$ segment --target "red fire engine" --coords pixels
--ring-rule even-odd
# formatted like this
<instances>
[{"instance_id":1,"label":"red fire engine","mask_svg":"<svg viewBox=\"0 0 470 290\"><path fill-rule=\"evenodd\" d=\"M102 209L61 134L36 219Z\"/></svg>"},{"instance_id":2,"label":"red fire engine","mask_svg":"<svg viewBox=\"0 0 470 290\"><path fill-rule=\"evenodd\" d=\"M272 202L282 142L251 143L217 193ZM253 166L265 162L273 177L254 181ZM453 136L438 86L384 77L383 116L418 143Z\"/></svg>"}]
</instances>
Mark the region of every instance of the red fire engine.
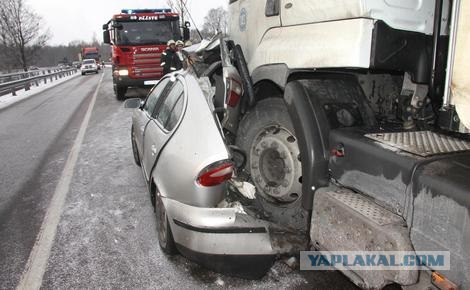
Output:
<instances>
[{"instance_id":1,"label":"red fire engine","mask_svg":"<svg viewBox=\"0 0 470 290\"><path fill-rule=\"evenodd\" d=\"M179 15L171 11L171 9L123 9L120 14L114 15L110 21L103 25L103 35L104 43L109 43L112 47L113 81L115 94L118 99L123 99L129 87L143 87L153 85L162 77L161 57L166 48L167 41L171 39L176 40L185 40L189 39L189 23L185 23L184 27L180 26Z\"/></svg>"}]
</instances>

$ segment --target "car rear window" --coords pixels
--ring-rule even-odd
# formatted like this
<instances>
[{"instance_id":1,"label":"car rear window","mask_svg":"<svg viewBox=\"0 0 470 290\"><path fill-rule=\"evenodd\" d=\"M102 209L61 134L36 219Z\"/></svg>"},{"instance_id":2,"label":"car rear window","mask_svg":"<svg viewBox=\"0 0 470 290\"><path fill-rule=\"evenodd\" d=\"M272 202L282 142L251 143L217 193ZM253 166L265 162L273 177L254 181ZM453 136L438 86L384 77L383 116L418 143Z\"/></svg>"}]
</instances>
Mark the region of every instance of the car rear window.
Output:
<instances>
[{"instance_id":1,"label":"car rear window","mask_svg":"<svg viewBox=\"0 0 470 290\"><path fill-rule=\"evenodd\" d=\"M173 86L168 94L166 98L158 109L158 112L156 118L157 120L166 130L171 131L177 123L181 115L183 107L183 103L184 87L181 81L177 81Z\"/></svg>"},{"instance_id":2,"label":"car rear window","mask_svg":"<svg viewBox=\"0 0 470 290\"><path fill-rule=\"evenodd\" d=\"M179 97L176 103L172 109L170 115L169 119L165 125L165 129L169 131L173 130L181 116L183 110L184 98L184 94L182 93Z\"/></svg>"},{"instance_id":3,"label":"car rear window","mask_svg":"<svg viewBox=\"0 0 470 290\"><path fill-rule=\"evenodd\" d=\"M155 108L159 99L165 95L165 91L167 91L167 87L169 83L169 78L166 78L162 80L153 88L148 97L144 106L144 110L146 110L151 117L155 117Z\"/></svg>"},{"instance_id":4,"label":"car rear window","mask_svg":"<svg viewBox=\"0 0 470 290\"><path fill-rule=\"evenodd\" d=\"M93 64L96 62L93 60L85 60L84 59L83 64Z\"/></svg>"}]
</instances>

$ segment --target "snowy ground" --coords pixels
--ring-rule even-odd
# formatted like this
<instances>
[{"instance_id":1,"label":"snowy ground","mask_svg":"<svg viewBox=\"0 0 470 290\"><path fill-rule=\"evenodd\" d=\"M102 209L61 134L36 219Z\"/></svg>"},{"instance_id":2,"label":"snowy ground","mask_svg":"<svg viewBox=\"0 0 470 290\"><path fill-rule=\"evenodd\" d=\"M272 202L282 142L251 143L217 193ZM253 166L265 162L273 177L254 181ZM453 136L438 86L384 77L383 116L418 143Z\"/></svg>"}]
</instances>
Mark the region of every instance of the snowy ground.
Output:
<instances>
[{"instance_id":1,"label":"snowy ground","mask_svg":"<svg viewBox=\"0 0 470 290\"><path fill-rule=\"evenodd\" d=\"M30 97L36 94L44 91L48 89L56 86L80 75L78 70L76 73L69 76L66 76L59 79L51 82L49 79L46 85L44 82L39 82L39 86L32 86L29 91L21 90L17 91L15 97L11 94L0 96L0 109L6 108L15 103L22 100Z\"/></svg>"}]
</instances>

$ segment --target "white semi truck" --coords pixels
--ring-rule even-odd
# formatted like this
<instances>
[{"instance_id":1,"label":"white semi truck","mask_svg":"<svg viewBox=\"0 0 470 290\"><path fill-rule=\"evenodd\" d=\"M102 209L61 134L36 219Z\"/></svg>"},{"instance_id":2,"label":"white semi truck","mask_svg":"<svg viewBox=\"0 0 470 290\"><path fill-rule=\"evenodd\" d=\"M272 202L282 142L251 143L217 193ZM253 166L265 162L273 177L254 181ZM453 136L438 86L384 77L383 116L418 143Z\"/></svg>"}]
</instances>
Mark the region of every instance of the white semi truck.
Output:
<instances>
[{"instance_id":1,"label":"white semi truck","mask_svg":"<svg viewBox=\"0 0 470 290\"><path fill-rule=\"evenodd\" d=\"M211 66L207 75L226 90L223 101L215 100L215 104L225 108L219 111L227 141L246 154L246 164L238 176L256 185L257 203L267 219L304 235L309 241L309 249L331 251L450 251L451 270L437 271L430 266L425 270L343 271L354 283L364 288L381 288L392 283L415 289L470 289L470 99L468 74L470 39L470 1L446 0L229 0L229 35L221 43L221 61Z\"/></svg>"}]
</instances>

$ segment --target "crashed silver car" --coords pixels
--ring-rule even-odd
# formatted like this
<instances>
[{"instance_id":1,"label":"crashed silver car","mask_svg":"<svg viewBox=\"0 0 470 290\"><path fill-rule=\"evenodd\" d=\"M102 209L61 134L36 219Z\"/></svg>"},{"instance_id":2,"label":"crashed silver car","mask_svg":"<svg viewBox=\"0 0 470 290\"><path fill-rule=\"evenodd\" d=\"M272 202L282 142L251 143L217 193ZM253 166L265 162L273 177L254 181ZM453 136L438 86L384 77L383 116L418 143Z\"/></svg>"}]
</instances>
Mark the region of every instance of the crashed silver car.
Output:
<instances>
[{"instance_id":1,"label":"crashed silver car","mask_svg":"<svg viewBox=\"0 0 470 290\"><path fill-rule=\"evenodd\" d=\"M188 72L180 71L164 77L150 92L144 102L139 99L128 99L124 106L128 108L135 108L132 118L131 138L135 162L140 165L151 196L151 201L155 207L159 242L162 250L167 254L181 253L212 269L245 277L260 277L268 270L278 252L273 245L270 236L270 223L247 214L241 203L229 201L228 197L237 185L233 178L233 173L235 164L232 160L233 151L226 145L213 100L215 89L206 78L199 78ZM238 187L243 187L248 184L239 183Z\"/></svg>"}]
</instances>

